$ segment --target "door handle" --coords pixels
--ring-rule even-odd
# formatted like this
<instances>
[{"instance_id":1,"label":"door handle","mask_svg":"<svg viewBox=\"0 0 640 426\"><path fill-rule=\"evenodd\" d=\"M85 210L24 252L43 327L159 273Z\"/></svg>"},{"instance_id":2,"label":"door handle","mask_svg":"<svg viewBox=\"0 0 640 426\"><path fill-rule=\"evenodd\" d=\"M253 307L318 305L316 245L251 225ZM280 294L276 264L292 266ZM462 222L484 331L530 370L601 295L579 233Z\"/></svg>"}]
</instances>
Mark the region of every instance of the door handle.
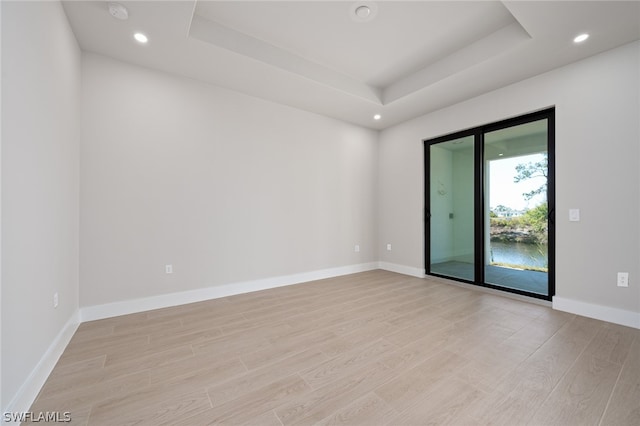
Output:
<instances>
[{"instance_id":1,"label":"door handle","mask_svg":"<svg viewBox=\"0 0 640 426\"><path fill-rule=\"evenodd\" d=\"M553 207L548 213L547 217L549 222L552 224L555 224L555 210Z\"/></svg>"}]
</instances>

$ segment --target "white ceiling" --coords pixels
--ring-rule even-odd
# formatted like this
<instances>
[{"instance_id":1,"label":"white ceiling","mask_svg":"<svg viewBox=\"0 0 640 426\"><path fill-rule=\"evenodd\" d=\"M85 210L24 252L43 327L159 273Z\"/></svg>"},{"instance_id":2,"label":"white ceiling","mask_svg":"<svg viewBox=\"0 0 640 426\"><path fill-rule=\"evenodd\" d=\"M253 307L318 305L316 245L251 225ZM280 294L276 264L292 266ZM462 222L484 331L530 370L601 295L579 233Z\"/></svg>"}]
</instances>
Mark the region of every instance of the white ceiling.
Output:
<instances>
[{"instance_id":1,"label":"white ceiling","mask_svg":"<svg viewBox=\"0 0 640 426\"><path fill-rule=\"evenodd\" d=\"M107 1L71 1L62 3L81 48L128 62L208 82L262 98L376 129L381 129L615 47L640 39L640 1L254 1L118 1L130 12L128 21L118 20L109 15ZM137 30L149 36L149 44L140 45L131 38ZM367 19L358 18L354 9L366 4L372 12ZM574 44L572 39L584 31L592 36L583 44ZM382 114L382 120L374 121L373 114Z\"/></svg>"}]
</instances>

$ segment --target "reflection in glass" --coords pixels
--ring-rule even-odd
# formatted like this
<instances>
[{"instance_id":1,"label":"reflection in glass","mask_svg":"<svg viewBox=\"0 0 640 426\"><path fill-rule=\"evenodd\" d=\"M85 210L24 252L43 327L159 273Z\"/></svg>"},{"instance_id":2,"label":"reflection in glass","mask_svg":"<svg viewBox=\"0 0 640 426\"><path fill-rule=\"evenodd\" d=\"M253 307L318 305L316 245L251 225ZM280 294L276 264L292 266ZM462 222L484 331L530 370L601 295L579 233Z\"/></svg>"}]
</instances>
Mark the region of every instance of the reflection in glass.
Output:
<instances>
[{"instance_id":1,"label":"reflection in glass","mask_svg":"<svg viewBox=\"0 0 640 426\"><path fill-rule=\"evenodd\" d=\"M430 269L431 273L473 281L475 277L474 270L474 135L449 141L430 145L430 233Z\"/></svg>"}]
</instances>

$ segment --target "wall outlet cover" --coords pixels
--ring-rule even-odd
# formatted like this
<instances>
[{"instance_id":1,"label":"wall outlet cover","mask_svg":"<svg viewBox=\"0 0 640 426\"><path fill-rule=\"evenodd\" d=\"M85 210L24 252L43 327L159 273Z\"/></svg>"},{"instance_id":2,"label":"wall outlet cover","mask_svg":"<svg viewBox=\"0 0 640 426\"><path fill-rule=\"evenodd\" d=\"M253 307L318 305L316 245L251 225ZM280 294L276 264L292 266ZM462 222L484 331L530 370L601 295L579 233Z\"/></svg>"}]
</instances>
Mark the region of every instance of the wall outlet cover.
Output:
<instances>
[{"instance_id":1,"label":"wall outlet cover","mask_svg":"<svg viewBox=\"0 0 640 426\"><path fill-rule=\"evenodd\" d=\"M628 287L628 282L629 274L626 272L618 272L617 277L617 286L620 287Z\"/></svg>"}]
</instances>

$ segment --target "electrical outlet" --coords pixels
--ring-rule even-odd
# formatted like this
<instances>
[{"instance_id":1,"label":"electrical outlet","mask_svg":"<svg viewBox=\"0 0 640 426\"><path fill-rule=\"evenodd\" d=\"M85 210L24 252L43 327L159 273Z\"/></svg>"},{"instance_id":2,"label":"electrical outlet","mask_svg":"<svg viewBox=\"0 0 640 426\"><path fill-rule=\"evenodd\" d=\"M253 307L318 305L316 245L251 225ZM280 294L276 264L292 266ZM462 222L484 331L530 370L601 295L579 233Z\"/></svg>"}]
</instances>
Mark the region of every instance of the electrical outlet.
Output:
<instances>
[{"instance_id":1,"label":"electrical outlet","mask_svg":"<svg viewBox=\"0 0 640 426\"><path fill-rule=\"evenodd\" d=\"M359 245L355 245L354 250L354 252L360 252L360 247Z\"/></svg>"},{"instance_id":2,"label":"electrical outlet","mask_svg":"<svg viewBox=\"0 0 640 426\"><path fill-rule=\"evenodd\" d=\"M165 265L165 273L168 274L172 274L173 272L173 270L172 265Z\"/></svg>"},{"instance_id":3,"label":"electrical outlet","mask_svg":"<svg viewBox=\"0 0 640 426\"><path fill-rule=\"evenodd\" d=\"M620 287L628 287L629 283L628 284L629 274L626 272L618 272L617 277L617 286Z\"/></svg>"},{"instance_id":4,"label":"electrical outlet","mask_svg":"<svg viewBox=\"0 0 640 426\"><path fill-rule=\"evenodd\" d=\"M390 243L386 245L386 247L387 251L391 251L392 250L392 246Z\"/></svg>"},{"instance_id":5,"label":"electrical outlet","mask_svg":"<svg viewBox=\"0 0 640 426\"><path fill-rule=\"evenodd\" d=\"M56 308L58 307L59 301L59 296L57 292L53 294L53 307Z\"/></svg>"}]
</instances>

